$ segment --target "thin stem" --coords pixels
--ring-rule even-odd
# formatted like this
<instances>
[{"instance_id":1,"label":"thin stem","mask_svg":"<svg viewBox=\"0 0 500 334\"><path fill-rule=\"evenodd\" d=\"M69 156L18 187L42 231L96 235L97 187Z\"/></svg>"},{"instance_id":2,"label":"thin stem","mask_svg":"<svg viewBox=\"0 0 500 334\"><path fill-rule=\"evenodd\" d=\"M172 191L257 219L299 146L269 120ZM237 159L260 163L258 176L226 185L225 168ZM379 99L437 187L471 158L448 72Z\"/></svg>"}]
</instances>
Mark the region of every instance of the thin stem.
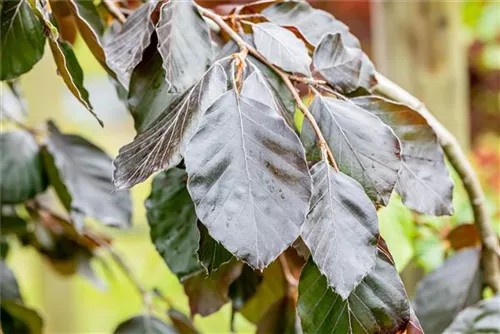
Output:
<instances>
[{"instance_id":1,"label":"thin stem","mask_svg":"<svg viewBox=\"0 0 500 334\"><path fill-rule=\"evenodd\" d=\"M298 281L293 275L289 267L288 262L286 258L285 253L283 253L279 255L279 259L283 274L287 282L291 288L296 288L298 285Z\"/></svg>"},{"instance_id":2,"label":"thin stem","mask_svg":"<svg viewBox=\"0 0 500 334\"><path fill-rule=\"evenodd\" d=\"M221 16L224 20L241 20L259 18L263 18L265 17L261 14L233 14L229 15Z\"/></svg>"},{"instance_id":3,"label":"thin stem","mask_svg":"<svg viewBox=\"0 0 500 334\"><path fill-rule=\"evenodd\" d=\"M103 0L103 3L106 8L111 15L115 18L122 24L123 24L126 22L126 18L122 12L120 10L114 3L112 0Z\"/></svg>"},{"instance_id":4,"label":"thin stem","mask_svg":"<svg viewBox=\"0 0 500 334\"><path fill-rule=\"evenodd\" d=\"M375 88L376 91L394 100L406 104L419 112L425 118L436 133L440 143L449 161L460 177L467 193L472 206L474 217L474 221L479 231L483 247L482 261L484 270L485 280L495 293L500 292L500 246L489 215L485 202L485 196L478 178L472 166L455 138L429 111L421 101L387 78L380 74L377 74L377 78L378 84Z\"/></svg>"},{"instance_id":5,"label":"thin stem","mask_svg":"<svg viewBox=\"0 0 500 334\"><path fill-rule=\"evenodd\" d=\"M322 151L326 151L327 156L335 170L339 171L338 166L330 149L316 121L311 113L303 102L299 94L295 88L290 78L291 75L281 70L272 64L253 47L249 44L225 22L223 18L217 14L202 7L197 5L199 12L204 16L212 20L234 40L242 50L246 50L260 61L273 70L283 81L291 93L295 100L299 109L308 120L313 130L318 138L318 145Z\"/></svg>"}]
</instances>

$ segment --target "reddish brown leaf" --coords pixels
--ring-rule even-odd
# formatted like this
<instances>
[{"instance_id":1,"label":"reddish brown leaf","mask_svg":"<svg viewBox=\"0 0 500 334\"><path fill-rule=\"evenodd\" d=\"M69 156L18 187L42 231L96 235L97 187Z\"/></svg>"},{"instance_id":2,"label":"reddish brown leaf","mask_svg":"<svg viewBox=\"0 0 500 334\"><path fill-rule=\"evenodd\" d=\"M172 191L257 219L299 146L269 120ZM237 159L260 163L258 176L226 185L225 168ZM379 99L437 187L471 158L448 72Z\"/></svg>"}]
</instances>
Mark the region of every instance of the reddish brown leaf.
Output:
<instances>
[{"instance_id":1,"label":"reddish brown leaf","mask_svg":"<svg viewBox=\"0 0 500 334\"><path fill-rule=\"evenodd\" d=\"M225 303L229 301L229 286L240 276L243 267L243 263L234 260L222 266L208 278L205 273L201 273L186 279L183 283L185 292L189 299L189 303L192 315L198 314L205 316L212 314L221 308Z\"/></svg>"},{"instance_id":2,"label":"reddish brown leaf","mask_svg":"<svg viewBox=\"0 0 500 334\"><path fill-rule=\"evenodd\" d=\"M451 247L455 250L459 250L464 248L473 247L480 245L481 241L475 225L473 224L463 224L458 226L451 230L447 236L447 240L449 241Z\"/></svg>"}]
</instances>

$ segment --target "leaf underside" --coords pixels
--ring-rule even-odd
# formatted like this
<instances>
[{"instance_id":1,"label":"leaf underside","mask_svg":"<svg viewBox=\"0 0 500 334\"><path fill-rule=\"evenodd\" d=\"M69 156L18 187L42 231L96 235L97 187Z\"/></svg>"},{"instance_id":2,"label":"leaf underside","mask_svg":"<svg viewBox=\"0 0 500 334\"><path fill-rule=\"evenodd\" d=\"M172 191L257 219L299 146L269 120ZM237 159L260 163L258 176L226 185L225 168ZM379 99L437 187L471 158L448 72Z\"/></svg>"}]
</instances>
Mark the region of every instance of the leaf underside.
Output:
<instances>
[{"instance_id":1,"label":"leaf underside","mask_svg":"<svg viewBox=\"0 0 500 334\"><path fill-rule=\"evenodd\" d=\"M129 188L145 180L153 173L161 169L166 169L176 166L181 162L186 146L198 125L199 119L215 100L221 96L227 89L227 77L224 66L230 63L230 59L222 59L214 64L200 80L200 81L173 102L167 108L148 129L138 134L132 143L128 144L120 149L119 154L113 163L115 167L114 176L114 183L118 189Z\"/></svg>"},{"instance_id":2,"label":"leaf underside","mask_svg":"<svg viewBox=\"0 0 500 334\"><path fill-rule=\"evenodd\" d=\"M151 41L151 36L155 28L150 18L150 16L156 5L152 2L147 2L131 14L127 19L120 32L114 36L105 46L104 50L106 55L106 63L116 74L121 84L125 87L129 87L130 78L133 70L140 62L142 58L144 50L147 48Z\"/></svg>"}]
</instances>

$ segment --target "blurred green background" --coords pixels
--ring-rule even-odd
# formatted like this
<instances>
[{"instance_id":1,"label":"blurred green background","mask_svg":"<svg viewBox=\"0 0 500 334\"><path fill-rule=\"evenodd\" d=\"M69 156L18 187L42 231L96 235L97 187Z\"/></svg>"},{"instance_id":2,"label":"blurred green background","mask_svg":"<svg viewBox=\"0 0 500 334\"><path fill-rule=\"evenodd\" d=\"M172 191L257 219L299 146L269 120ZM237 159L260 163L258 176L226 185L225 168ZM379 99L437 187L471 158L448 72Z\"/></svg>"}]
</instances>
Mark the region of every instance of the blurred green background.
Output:
<instances>
[{"instance_id":1,"label":"blurred green background","mask_svg":"<svg viewBox=\"0 0 500 334\"><path fill-rule=\"evenodd\" d=\"M8 263L16 274L26 304L38 310L45 319L45 333L110 333L121 321L143 312L141 297L116 265L108 258L111 274L105 272L99 262L94 259L91 264L102 284L97 284L80 275L62 277L32 248L15 245L9 254ZM488 203L496 229L500 234L500 170L500 3L474 1L461 3L461 38L467 42L467 82L470 103L469 126L472 143L470 155L479 173L488 197ZM36 125L50 118L56 121L63 132L79 134L101 147L111 156L116 156L119 148L132 140L135 134L132 119L125 106L117 97L114 87L80 39L75 42L75 51L85 73L85 83L96 111L105 124L103 130L74 98L57 75L55 66L48 51L32 71L22 77L21 85L28 104L29 124ZM456 214L452 217L438 218L417 216L405 208L395 196L389 206L379 211L381 233L387 242L410 293L417 278L439 266L452 248L450 244L450 232L455 226L472 223L472 213L461 184L456 182L454 203ZM150 240L143 202L149 194L150 180L135 187L131 191L134 203L134 228L124 231L100 228L114 239L113 243L127 261L142 283L148 288L157 288L172 301L175 307L188 314L188 302L181 285L156 252ZM337 17L352 26L369 52L371 48L369 19L373 12L368 1L335 2ZM196 315L195 323L202 332L229 332L231 308L228 304L214 314L204 318ZM255 327L238 314L235 324L236 332L253 332ZM160 311L166 306L158 302L157 306ZM334 2L318 2L325 6Z\"/></svg>"}]
</instances>

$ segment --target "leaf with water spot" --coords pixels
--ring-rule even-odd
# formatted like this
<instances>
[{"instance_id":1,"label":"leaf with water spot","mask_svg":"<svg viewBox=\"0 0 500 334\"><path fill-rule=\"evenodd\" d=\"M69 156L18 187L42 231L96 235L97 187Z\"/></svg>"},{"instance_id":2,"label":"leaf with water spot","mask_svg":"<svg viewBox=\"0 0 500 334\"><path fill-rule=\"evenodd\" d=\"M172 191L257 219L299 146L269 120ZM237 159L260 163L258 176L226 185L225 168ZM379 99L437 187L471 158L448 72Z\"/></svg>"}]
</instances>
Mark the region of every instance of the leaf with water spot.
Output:
<instances>
[{"instance_id":1,"label":"leaf with water spot","mask_svg":"<svg viewBox=\"0 0 500 334\"><path fill-rule=\"evenodd\" d=\"M311 181L301 144L295 133L287 125L276 109L252 98L255 92L265 91L265 80L259 70L255 69L244 81L240 94L231 89L217 100L204 115L196 133L190 141L185 157L186 169L189 175L188 188L196 207L197 214L200 220L208 229L211 236L237 257L249 263L253 268L263 269L271 262L298 237L308 208L311 191Z\"/></svg>"}]
</instances>

